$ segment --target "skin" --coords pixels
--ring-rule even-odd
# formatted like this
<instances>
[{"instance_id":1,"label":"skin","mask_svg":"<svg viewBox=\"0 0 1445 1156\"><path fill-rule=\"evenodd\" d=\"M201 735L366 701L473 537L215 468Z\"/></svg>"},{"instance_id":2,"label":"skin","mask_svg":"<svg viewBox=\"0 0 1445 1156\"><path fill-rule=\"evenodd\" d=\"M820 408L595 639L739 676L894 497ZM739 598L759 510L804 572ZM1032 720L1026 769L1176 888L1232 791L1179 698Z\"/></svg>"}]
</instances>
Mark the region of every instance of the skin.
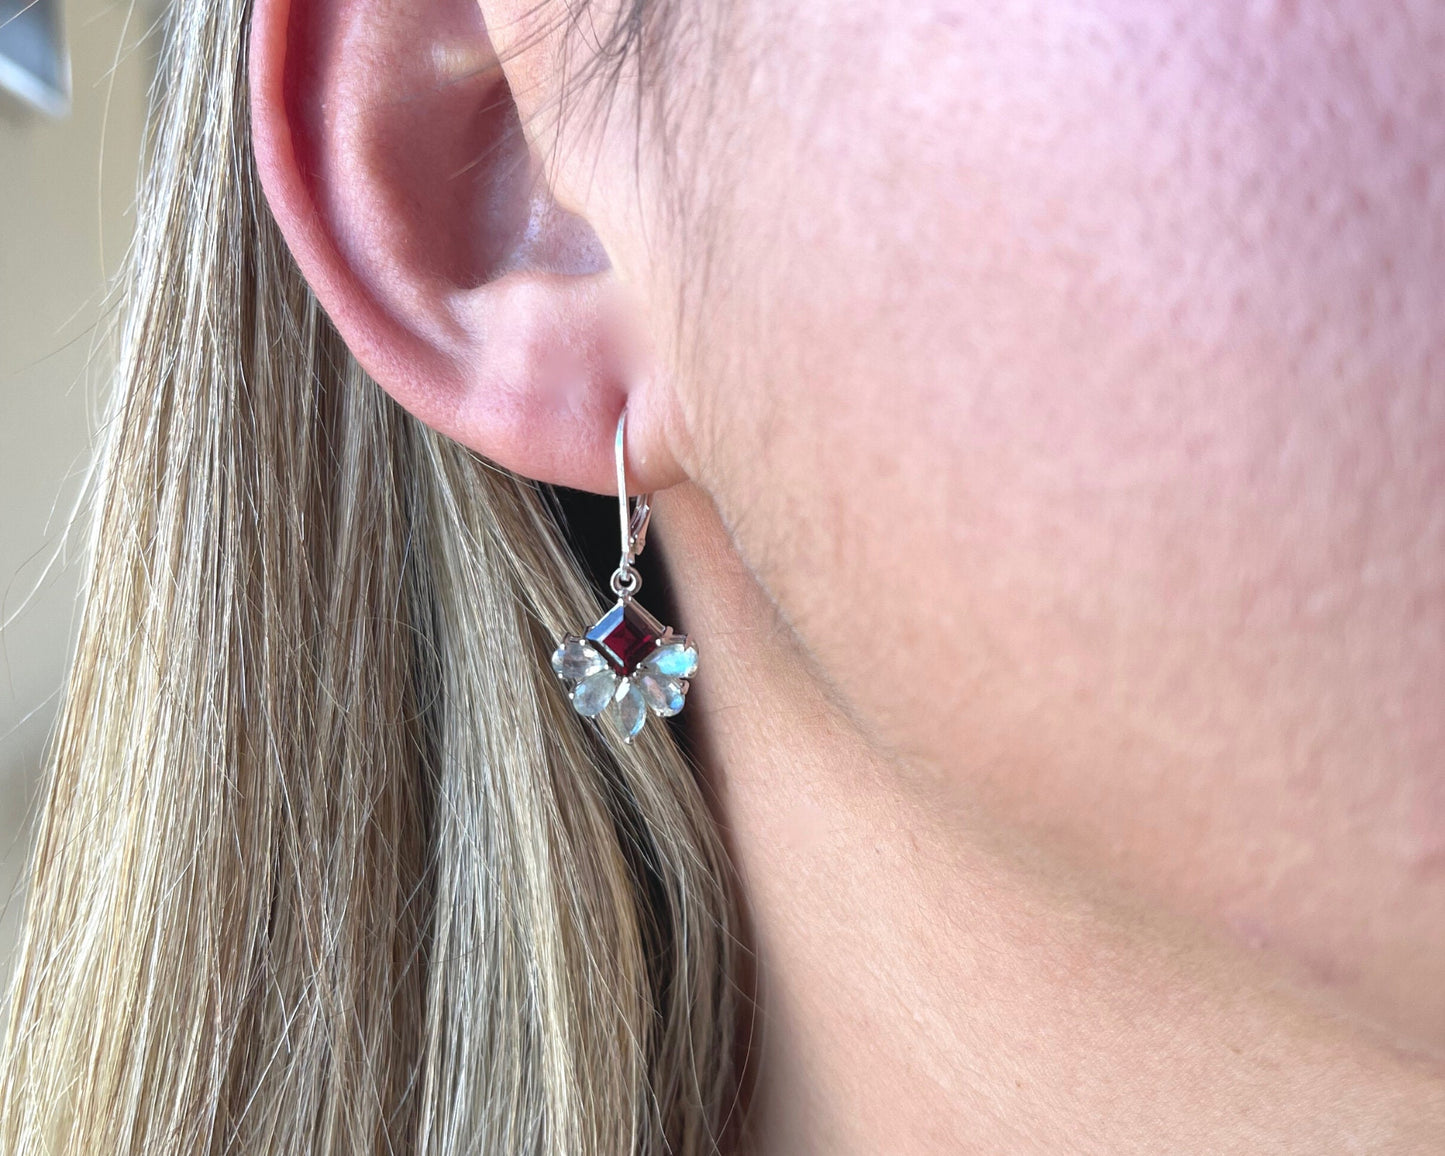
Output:
<instances>
[{"instance_id":1,"label":"skin","mask_svg":"<svg viewBox=\"0 0 1445 1156\"><path fill-rule=\"evenodd\" d=\"M1438 1151L1445 1142L1445 94L1445 8L1429 3L1078 0L987 6L943 0L738 0L701 6L647 69L667 114L623 80L606 118L587 87L559 102L611 0L564 36L556 4L522 0L257 0L251 90L257 159L268 200L303 270L360 361L403 406L506 466L542 480L611 492L611 432L625 403L633 484L658 491L654 533L705 661L687 708L742 876L762 971L753 1153Z\"/></svg>"}]
</instances>

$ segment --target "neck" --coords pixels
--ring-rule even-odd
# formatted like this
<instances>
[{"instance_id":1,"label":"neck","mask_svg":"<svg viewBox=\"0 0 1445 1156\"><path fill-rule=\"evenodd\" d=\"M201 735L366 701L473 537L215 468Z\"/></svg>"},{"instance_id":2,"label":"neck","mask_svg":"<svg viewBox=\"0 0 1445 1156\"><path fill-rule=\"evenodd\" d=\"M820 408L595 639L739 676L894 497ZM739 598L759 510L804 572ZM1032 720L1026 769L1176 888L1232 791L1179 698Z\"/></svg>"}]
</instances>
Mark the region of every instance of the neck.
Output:
<instances>
[{"instance_id":1,"label":"neck","mask_svg":"<svg viewBox=\"0 0 1445 1156\"><path fill-rule=\"evenodd\" d=\"M878 750L830 699L802 650L741 561L706 495L686 485L657 496L656 532L673 579L680 622L700 641L704 661L688 704L689 719L739 874L759 965L759 1031L750 1062L756 1078L749 1156L976 1151L993 1154L1081 1152L1438 1152L1445 1133L1445 1079L1346 1023L1311 1009L1240 958L1094 892L970 812L962 768L925 773Z\"/></svg>"}]
</instances>

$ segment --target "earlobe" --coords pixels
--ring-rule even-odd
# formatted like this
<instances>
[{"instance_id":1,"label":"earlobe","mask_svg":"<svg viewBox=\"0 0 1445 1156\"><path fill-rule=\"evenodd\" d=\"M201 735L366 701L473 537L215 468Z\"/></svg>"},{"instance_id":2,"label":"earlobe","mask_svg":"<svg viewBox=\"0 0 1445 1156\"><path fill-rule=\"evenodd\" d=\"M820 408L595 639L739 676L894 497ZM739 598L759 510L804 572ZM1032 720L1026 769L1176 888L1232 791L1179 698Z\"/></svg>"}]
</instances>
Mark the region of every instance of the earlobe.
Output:
<instances>
[{"instance_id":1,"label":"earlobe","mask_svg":"<svg viewBox=\"0 0 1445 1156\"><path fill-rule=\"evenodd\" d=\"M680 478L657 399L638 396L654 387L639 312L610 270L604 251L586 222L558 206L546 188L475 0L255 0L251 43L250 78L254 151L269 205L303 274L359 362L398 402L422 420L509 469L536 479L601 492L612 490L611 435L624 404L632 412L629 467L639 488L660 489Z\"/></svg>"}]
</instances>

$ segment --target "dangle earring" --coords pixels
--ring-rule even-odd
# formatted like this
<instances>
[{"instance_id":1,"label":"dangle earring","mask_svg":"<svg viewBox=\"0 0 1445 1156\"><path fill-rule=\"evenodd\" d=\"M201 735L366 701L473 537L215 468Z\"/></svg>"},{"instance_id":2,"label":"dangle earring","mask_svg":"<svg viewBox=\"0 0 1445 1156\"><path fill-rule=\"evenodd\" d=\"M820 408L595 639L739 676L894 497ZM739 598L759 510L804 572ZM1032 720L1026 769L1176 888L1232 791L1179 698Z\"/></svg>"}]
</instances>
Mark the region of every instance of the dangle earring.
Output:
<instances>
[{"instance_id":1,"label":"dangle earring","mask_svg":"<svg viewBox=\"0 0 1445 1156\"><path fill-rule=\"evenodd\" d=\"M649 710L662 718L680 713L699 657L690 639L661 624L633 599L643 583L634 564L644 545L651 513L650 494L639 495L634 509L627 495L625 472L625 440L626 412L625 407L617 425L615 449L622 551L619 565L609 583L619 601L582 637L566 634L551 658L553 669L568 687L571 703L578 714L592 719L608 712L629 745L645 724Z\"/></svg>"}]
</instances>

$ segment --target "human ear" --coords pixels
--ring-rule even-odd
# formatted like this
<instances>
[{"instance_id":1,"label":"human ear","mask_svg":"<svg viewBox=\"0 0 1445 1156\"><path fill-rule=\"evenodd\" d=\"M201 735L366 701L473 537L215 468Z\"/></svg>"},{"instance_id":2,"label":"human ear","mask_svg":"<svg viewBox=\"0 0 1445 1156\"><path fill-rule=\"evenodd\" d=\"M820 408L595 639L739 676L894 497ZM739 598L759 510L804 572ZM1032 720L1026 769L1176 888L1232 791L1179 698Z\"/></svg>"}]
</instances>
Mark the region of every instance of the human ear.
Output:
<instances>
[{"instance_id":1,"label":"human ear","mask_svg":"<svg viewBox=\"0 0 1445 1156\"><path fill-rule=\"evenodd\" d=\"M660 489L682 477L668 440L668 406L652 373L639 312L587 222L559 205L549 190L475 0L256 0L251 31L250 84L253 139L258 171L271 210L307 282L362 367L399 403L423 421L509 469L538 480L601 492L613 491L612 434L623 405L628 409L628 468L637 489Z\"/></svg>"}]
</instances>

